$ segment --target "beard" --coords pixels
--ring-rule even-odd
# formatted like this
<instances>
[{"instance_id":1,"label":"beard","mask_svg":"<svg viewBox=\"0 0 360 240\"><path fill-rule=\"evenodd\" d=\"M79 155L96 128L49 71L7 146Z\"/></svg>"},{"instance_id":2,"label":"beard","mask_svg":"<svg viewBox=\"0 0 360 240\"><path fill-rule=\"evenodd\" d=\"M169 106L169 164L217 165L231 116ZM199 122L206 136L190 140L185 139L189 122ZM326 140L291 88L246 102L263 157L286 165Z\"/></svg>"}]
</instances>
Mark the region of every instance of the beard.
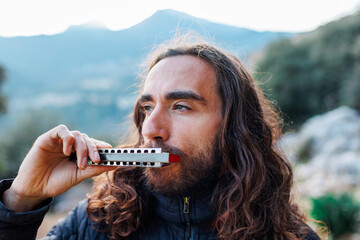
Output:
<instances>
[{"instance_id":1,"label":"beard","mask_svg":"<svg viewBox=\"0 0 360 240\"><path fill-rule=\"evenodd\" d=\"M160 141L156 141L143 147L162 148L162 152L167 152L171 154L180 156L180 162L171 164L161 168L145 168L144 173L147 186L153 191L169 196L183 196L187 194L199 194L210 187L212 187L220 171L220 157L217 145L215 142L206 146L199 146L192 149L195 149L190 156L184 153L184 152L177 148L169 146Z\"/></svg>"}]
</instances>

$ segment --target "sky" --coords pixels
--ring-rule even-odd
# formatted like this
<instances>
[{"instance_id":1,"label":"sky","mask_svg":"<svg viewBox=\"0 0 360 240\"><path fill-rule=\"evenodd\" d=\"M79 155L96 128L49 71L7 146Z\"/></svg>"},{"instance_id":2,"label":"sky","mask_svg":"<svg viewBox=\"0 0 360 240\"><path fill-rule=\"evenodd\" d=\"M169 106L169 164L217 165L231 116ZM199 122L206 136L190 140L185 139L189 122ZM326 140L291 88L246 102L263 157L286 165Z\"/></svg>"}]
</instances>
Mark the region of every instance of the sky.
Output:
<instances>
[{"instance_id":1,"label":"sky","mask_svg":"<svg viewBox=\"0 0 360 240\"><path fill-rule=\"evenodd\" d=\"M202 0L125 0L21 0L0 0L0 36L10 37L15 36L27 36L43 34L50 35L65 31L69 26L83 24L94 20L104 23L110 30L121 30L135 25L159 10L168 8L184 12L193 16L206 19L214 22L223 23L240 27L244 27L260 31L277 31L302 32L314 30L319 26L343 16L351 14L360 9L360 0L252 0L224 0L218 1Z\"/></svg>"}]
</instances>

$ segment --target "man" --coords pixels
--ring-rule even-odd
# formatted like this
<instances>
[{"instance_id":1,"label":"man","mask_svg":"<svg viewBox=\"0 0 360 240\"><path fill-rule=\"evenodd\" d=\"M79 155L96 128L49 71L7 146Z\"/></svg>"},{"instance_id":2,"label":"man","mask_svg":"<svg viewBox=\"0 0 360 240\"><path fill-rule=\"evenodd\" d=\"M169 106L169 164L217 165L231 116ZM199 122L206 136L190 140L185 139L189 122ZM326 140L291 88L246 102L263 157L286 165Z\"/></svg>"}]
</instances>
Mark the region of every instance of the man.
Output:
<instances>
[{"instance_id":1,"label":"man","mask_svg":"<svg viewBox=\"0 0 360 240\"><path fill-rule=\"evenodd\" d=\"M290 166L275 150L274 141L279 131L276 115L251 76L236 58L205 43L180 45L158 50L150 64L134 110L135 133L136 141L132 146L141 147L160 147L165 151L180 156L181 161L158 169L125 168L86 166L88 155L95 164L100 161L97 147L111 147L103 142L90 138L85 134L75 131L70 131L64 126L58 126L38 138L22 164L14 181L3 181L1 187L3 192L0 223L1 239L30 239L36 234L36 230L48 208L51 197L57 196L83 180L106 171L111 171L96 178L93 192L88 201L80 203L66 219L56 225L48 235L49 239L306 239L320 239L304 222L304 218L290 200L292 173ZM77 151L77 164L69 161L68 157L72 151Z\"/></svg>"}]
</instances>

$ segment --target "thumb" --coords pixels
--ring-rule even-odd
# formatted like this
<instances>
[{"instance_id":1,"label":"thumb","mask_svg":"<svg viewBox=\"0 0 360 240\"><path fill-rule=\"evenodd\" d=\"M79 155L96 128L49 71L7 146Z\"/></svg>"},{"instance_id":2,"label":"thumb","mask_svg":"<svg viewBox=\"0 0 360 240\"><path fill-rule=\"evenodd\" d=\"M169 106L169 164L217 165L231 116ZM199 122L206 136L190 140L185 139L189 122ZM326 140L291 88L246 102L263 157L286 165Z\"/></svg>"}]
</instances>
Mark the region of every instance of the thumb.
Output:
<instances>
[{"instance_id":1,"label":"thumb","mask_svg":"<svg viewBox=\"0 0 360 240\"><path fill-rule=\"evenodd\" d=\"M86 179L99 175L104 172L105 172L117 169L117 167L115 166L90 166L88 165L85 170L77 169L77 184L81 182Z\"/></svg>"}]
</instances>

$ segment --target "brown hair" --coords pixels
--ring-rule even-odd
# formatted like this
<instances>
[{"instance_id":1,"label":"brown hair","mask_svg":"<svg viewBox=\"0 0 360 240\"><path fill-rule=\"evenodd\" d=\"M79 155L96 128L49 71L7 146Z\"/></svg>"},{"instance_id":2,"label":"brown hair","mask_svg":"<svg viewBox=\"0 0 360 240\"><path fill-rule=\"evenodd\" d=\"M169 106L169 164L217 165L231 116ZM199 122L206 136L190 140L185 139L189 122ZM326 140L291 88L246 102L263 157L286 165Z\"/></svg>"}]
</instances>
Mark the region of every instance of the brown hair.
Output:
<instances>
[{"instance_id":1,"label":"brown hair","mask_svg":"<svg viewBox=\"0 0 360 240\"><path fill-rule=\"evenodd\" d=\"M147 72L160 61L165 58L183 55L195 56L211 64L217 75L217 89L222 102L222 110L223 120L219 130L217 142L221 161L222 174L216 185L211 201L215 218L212 225L217 231L217 238L224 239L302 239L308 230L303 222L304 218L291 201L290 194L293 182L293 174L290 165L276 150L274 146L274 140L280 135L279 119L270 102L265 98L252 77L237 58L203 42L193 44L176 42L173 46L162 47L156 52ZM146 196L141 195L141 188L143 179L141 171L134 169L118 169L109 177L109 181L100 178L95 184L95 190L90 199L87 211L91 219L105 222L112 239L121 239L139 228L146 206ZM139 146L142 142L141 130L144 116L137 103L134 110L134 120L137 130L137 142L134 146Z\"/></svg>"}]
</instances>

